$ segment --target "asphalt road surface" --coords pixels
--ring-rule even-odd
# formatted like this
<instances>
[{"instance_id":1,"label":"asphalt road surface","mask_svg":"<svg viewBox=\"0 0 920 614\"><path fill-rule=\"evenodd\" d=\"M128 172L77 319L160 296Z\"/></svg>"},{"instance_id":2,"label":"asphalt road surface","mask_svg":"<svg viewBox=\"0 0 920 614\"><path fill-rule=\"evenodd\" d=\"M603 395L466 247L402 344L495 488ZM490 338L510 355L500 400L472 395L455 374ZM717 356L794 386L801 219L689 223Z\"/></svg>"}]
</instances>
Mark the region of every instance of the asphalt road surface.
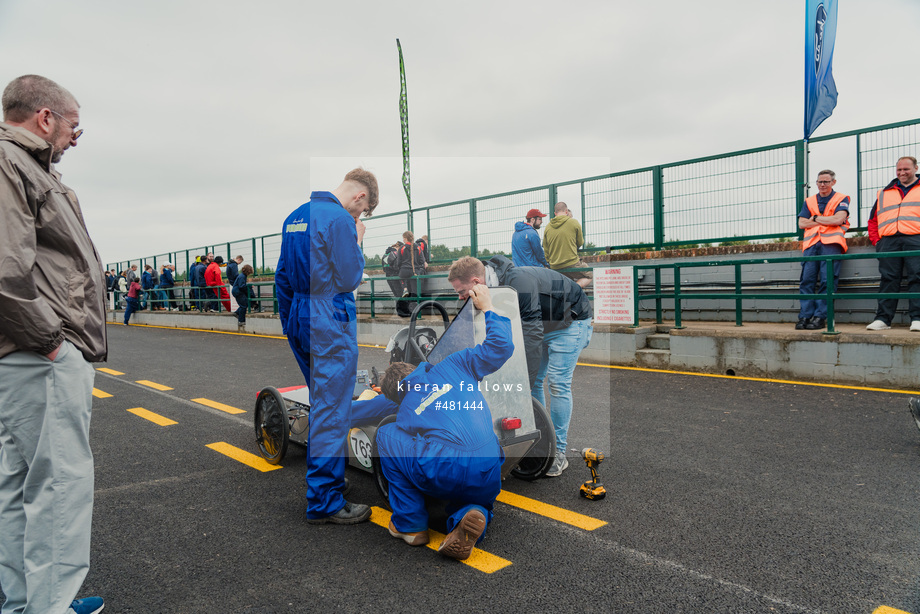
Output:
<instances>
[{"instance_id":1,"label":"asphalt road surface","mask_svg":"<svg viewBox=\"0 0 920 614\"><path fill-rule=\"evenodd\" d=\"M278 470L263 471L244 463L256 452L252 421L253 402L261 387L303 384L303 379L284 339L133 326L109 325L110 359L96 375L92 441L97 464L91 569L80 596L103 595L108 613L470 612L627 612L824 613L920 612L920 433L908 416L906 391L881 391L579 365L569 448L600 447L608 456L599 473L610 494L596 503L579 497L578 488L591 474L574 453L563 476L529 483L509 477L487 537L467 564L439 556L433 548L412 548L390 537L384 527L388 512L369 475L350 468L351 500L376 505L373 521L358 526L308 525L305 521L304 451L293 444ZM385 367L388 357L382 349L362 348L359 368Z\"/></svg>"}]
</instances>

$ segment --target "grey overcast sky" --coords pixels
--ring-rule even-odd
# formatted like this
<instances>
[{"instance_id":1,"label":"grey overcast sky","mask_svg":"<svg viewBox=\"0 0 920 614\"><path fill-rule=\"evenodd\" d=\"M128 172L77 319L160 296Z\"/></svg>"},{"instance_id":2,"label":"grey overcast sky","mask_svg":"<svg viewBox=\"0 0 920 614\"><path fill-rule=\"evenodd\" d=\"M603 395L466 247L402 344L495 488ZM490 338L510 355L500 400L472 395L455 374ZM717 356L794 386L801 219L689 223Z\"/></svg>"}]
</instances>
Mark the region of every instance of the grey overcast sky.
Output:
<instances>
[{"instance_id":1,"label":"grey overcast sky","mask_svg":"<svg viewBox=\"0 0 920 614\"><path fill-rule=\"evenodd\" d=\"M78 97L85 134L57 167L80 197L87 223L104 261L122 260L278 232L283 218L317 189L334 189L349 169L362 165L376 172L381 184L380 214L407 209L402 187L396 37L402 41L408 80L414 207L792 140L802 137L805 1L584 0L580 2L474 0L455 4L413 0L382 2L147 0L0 0L0 87L21 74L36 73L56 80ZM833 69L840 97L835 111L815 136L920 117L916 43L910 28L920 21L920 3L915 0L841 0ZM855 184L853 177L840 177L838 188Z\"/></svg>"}]
</instances>

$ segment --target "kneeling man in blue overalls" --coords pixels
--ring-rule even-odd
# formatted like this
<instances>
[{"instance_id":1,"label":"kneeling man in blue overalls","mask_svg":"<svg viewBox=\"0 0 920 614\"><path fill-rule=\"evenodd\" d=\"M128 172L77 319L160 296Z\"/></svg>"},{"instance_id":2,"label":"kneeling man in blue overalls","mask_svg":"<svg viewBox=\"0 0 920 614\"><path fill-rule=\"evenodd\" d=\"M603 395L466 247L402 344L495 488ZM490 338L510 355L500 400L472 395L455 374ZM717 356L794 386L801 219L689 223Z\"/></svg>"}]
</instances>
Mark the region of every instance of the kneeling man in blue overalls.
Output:
<instances>
[{"instance_id":1,"label":"kneeling man in blue overalls","mask_svg":"<svg viewBox=\"0 0 920 614\"><path fill-rule=\"evenodd\" d=\"M501 489L501 470L504 454L494 431L491 413L476 383L500 368L513 355L513 345L510 320L494 312L488 288L478 284L469 293L475 307L485 312L486 337L483 343L454 353L435 365L425 362L417 366L399 362L389 366L381 382L383 395L398 406L396 422L381 426L376 435L382 471L389 483L389 500L393 512L389 526L389 533L415 547L429 543L426 495L447 501L448 533L438 550L441 554L462 560L469 557L475 544L481 540L493 515L494 503Z\"/></svg>"}]
</instances>

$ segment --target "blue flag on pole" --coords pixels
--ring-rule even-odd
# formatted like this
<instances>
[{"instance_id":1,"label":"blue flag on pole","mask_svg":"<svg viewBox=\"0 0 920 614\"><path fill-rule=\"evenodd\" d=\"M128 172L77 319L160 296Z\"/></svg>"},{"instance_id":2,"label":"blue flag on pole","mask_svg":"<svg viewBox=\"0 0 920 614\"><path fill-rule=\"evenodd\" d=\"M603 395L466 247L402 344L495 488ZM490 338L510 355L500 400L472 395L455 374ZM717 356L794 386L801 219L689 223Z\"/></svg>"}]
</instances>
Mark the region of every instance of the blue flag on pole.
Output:
<instances>
[{"instance_id":1,"label":"blue flag on pole","mask_svg":"<svg viewBox=\"0 0 920 614\"><path fill-rule=\"evenodd\" d=\"M837 90L832 74L832 64L837 22L837 0L806 0L805 83L805 100L804 139L808 139L823 121L831 115L837 103Z\"/></svg>"}]
</instances>

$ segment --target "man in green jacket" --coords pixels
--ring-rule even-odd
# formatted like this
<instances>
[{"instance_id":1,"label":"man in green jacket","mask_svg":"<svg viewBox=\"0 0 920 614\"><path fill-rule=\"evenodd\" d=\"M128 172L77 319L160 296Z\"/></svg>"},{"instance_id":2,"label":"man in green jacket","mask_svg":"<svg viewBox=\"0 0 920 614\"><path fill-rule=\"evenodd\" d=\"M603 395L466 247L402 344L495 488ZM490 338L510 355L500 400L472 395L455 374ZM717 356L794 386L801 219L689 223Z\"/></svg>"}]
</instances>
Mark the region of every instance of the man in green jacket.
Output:
<instances>
[{"instance_id":1,"label":"man in green jacket","mask_svg":"<svg viewBox=\"0 0 920 614\"><path fill-rule=\"evenodd\" d=\"M554 211L555 215L544 232L543 246L546 257L552 270L558 270L588 266L578 258L578 249L584 245L584 238L580 223L572 217L572 213L564 202L560 202L555 205ZM582 288L586 288L591 282L592 277L590 272L582 271L567 271L562 273L572 279Z\"/></svg>"}]
</instances>

